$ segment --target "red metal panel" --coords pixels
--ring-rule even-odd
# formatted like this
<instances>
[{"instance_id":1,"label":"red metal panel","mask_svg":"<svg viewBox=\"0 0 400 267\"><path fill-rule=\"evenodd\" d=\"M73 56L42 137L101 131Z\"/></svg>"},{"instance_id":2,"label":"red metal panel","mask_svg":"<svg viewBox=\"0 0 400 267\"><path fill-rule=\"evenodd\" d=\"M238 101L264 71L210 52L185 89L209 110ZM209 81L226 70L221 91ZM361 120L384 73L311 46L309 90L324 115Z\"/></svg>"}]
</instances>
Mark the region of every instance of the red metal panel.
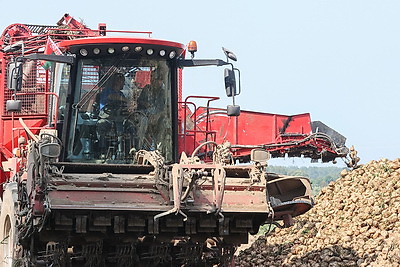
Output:
<instances>
[{"instance_id":1,"label":"red metal panel","mask_svg":"<svg viewBox=\"0 0 400 267\"><path fill-rule=\"evenodd\" d=\"M12 120L11 118L7 118L2 120L3 126L0 133L0 142L2 143L2 147L0 147L0 151L5 149L12 153L13 146L12 148L12 143L14 140L14 148L16 143L19 136L26 136L25 132L20 124L17 119ZM39 128L45 125L48 117L30 117L28 118L24 118L24 121L34 134L39 134ZM13 135L13 128L16 129ZM3 151L4 154L7 155L7 152Z\"/></svg>"},{"instance_id":2,"label":"red metal panel","mask_svg":"<svg viewBox=\"0 0 400 267\"><path fill-rule=\"evenodd\" d=\"M43 94L48 91L49 83L48 74L42 67L39 62L33 61L29 61L24 64L24 81L21 90L18 94L18 99L22 101L22 111L15 114L22 115L33 115L44 114L44 115L48 113L47 102L46 96ZM4 116L11 116L11 113L6 112L6 101L12 99L13 91L7 89L5 83L3 83L5 90L1 92L3 92L2 98L3 108L2 106ZM5 68L4 73L8 72Z\"/></svg>"},{"instance_id":3,"label":"red metal panel","mask_svg":"<svg viewBox=\"0 0 400 267\"><path fill-rule=\"evenodd\" d=\"M0 172L0 184L3 185L3 183L9 179L9 174L3 171L3 169L1 165ZM4 161L8 160L6 158L0 150L0 164ZM3 186L0 186L0 196L2 196L3 192Z\"/></svg>"},{"instance_id":4,"label":"red metal panel","mask_svg":"<svg viewBox=\"0 0 400 267\"><path fill-rule=\"evenodd\" d=\"M222 208L222 212L236 212L234 213L246 212L269 213L269 208L266 202L266 191L252 191L240 190L236 191L225 190L223 200ZM191 211L200 207L205 211L212 208L213 190L203 190L195 191L194 194L195 206L192 208L188 207Z\"/></svg>"},{"instance_id":5,"label":"red metal panel","mask_svg":"<svg viewBox=\"0 0 400 267\"><path fill-rule=\"evenodd\" d=\"M241 111L240 117L228 117L224 109L210 109L209 130L216 132L216 142L221 143L224 141L228 141L233 144L246 145L253 145L274 144L282 141L285 135L291 135L292 137L296 135L309 135L311 132L310 117L309 113L300 114L292 116L248 111ZM204 118L207 110L203 107L197 109L196 114L198 118ZM198 124L198 128L205 130L207 121L199 119Z\"/></svg>"},{"instance_id":6,"label":"red metal panel","mask_svg":"<svg viewBox=\"0 0 400 267\"><path fill-rule=\"evenodd\" d=\"M119 43L132 43L145 44L160 45L174 47L182 49L186 49L184 44L168 41L150 38L146 38L120 37L94 37L92 38L86 38L70 40L60 42L58 45L65 48L75 45L90 44L96 44Z\"/></svg>"},{"instance_id":7,"label":"red metal panel","mask_svg":"<svg viewBox=\"0 0 400 267\"><path fill-rule=\"evenodd\" d=\"M149 192L131 192L109 191L105 191L87 190L83 191L81 189L74 191L53 191L49 192L49 197L50 207L54 209L102 209L125 210L166 210L169 208L165 206L161 195Z\"/></svg>"}]
</instances>

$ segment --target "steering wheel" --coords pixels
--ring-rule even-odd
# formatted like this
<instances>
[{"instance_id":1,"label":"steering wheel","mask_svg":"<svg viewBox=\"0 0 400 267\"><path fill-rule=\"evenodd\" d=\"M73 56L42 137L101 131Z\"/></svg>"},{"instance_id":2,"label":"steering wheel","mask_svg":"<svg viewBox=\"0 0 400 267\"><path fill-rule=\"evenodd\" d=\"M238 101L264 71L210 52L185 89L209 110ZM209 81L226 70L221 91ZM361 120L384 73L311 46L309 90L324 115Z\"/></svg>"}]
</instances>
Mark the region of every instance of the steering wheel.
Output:
<instances>
[{"instance_id":1,"label":"steering wheel","mask_svg":"<svg viewBox=\"0 0 400 267\"><path fill-rule=\"evenodd\" d=\"M126 102L121 100L114 100L112 101L108 101L103 107L100 111L99 114L100 118L107 118L111 116L117 116L124 115L124 113L127 114L127 109ZM130 116L129 114L128 117Z\"/></svg>"}]
</instances>

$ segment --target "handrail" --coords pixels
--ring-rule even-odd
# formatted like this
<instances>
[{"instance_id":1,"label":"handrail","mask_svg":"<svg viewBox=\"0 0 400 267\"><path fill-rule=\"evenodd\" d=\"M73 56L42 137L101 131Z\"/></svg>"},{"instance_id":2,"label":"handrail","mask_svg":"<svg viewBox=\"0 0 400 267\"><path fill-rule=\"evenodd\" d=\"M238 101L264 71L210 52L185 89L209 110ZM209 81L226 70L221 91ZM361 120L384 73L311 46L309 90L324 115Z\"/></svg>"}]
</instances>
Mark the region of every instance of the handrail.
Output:
<instances>
[{"instance_id":1,"label":"handrail","mask_svg":"<svg viewBox=\"0 0 400 267\"><path fill-rule=\"evenodd\" d=\"M192 95L186 97L184 101L179 101L177 104L182 105L183 111L183 133L178 133L178 135L183 137L183 151L187 152L186 141L186 136L193 136L193 147L197 147L197 135L201 133L205 134L206 142L209 141L209 135L215 142L215 131L210 131L210 125L209 127L210 119L210 102L220 99L219 97L201 96ZM201 99L208 99L206 109L206 130L201 130L197 129L198 120L196 110L197 112L197 107L195 103L187 100L192 98ZM193 115L193 130L187 130L187 123L186 119L187 115L187 110L189 105L192 105L194 109Z\"/></svg>"}]
</instances>

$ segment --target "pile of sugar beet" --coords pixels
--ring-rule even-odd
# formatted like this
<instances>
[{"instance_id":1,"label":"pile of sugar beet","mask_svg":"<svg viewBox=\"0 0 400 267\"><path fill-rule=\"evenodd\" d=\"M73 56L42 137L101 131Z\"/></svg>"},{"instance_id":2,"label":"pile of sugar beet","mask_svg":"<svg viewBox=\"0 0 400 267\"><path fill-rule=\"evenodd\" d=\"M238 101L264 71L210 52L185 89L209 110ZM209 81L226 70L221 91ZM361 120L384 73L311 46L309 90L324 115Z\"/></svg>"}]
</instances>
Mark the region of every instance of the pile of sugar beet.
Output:
<instances>
[{"instance_id":1,"label":"pile of sugar beet","mask_svg":"<svg viewBox=\"0 0 400 267\"><path fill-rule=\"evenodd\" d=\"M372 161L352 171L343 170L339 179L335 182L331 182L327 187L323 188L316 198L316 205L306 214L296 217L294 226L284 229L276 228L265 236L260 236L248 249L242 250L236 258L236 266L400 266L400 158L393 161L382 159L378 161Z\"/></svg>"}]
</instances>

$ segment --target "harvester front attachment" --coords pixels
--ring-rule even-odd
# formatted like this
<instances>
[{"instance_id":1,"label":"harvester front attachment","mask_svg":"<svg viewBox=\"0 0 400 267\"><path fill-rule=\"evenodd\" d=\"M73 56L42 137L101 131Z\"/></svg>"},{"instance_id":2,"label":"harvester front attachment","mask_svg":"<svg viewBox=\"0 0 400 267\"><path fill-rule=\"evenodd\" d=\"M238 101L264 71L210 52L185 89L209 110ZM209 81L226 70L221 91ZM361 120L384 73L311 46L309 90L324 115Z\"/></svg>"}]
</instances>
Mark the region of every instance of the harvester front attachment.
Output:
<instances>
[{"instance_id":1,"label":"harvester front attachment","mask_svg":"<svg viewBox=\"0 0 400 267\"><path fill-rule=\"evenodd\" d=\"M251 156L253 164L245 165L234 165L229 143L222 144L208 143L214 147L213 162L207 163L200 161L197 156L188 157L183 153L180 163L166 165L158 151L138 151L134 165L108 165L106 174L100 164L75 164L43 160L46 164L44 169L31 170L33 174L43 171L40 176L45 182L44 187L29 188L19 187L19 196L27 195L35 197L21 200L24 205L30 205L34 208L24 214L20 213L19 239L24 251L28 251L33 245L35 257L28 259L37 263L49 264L55 261L80 265L91 263L106 265L130 266L142 263L162 266L168 264L196 266L200 264L226 266L231 262L236 247L248 241L248 233L257 234L260 225L283 219L285 227L292 225L292 217L305 213L313 204L310 181L306 178L274 175L265 173L266 162L269 152L259 149L252 151ZM39 181L32 175L27 181L32 184Z\"/></svg>"}]
</instances>

